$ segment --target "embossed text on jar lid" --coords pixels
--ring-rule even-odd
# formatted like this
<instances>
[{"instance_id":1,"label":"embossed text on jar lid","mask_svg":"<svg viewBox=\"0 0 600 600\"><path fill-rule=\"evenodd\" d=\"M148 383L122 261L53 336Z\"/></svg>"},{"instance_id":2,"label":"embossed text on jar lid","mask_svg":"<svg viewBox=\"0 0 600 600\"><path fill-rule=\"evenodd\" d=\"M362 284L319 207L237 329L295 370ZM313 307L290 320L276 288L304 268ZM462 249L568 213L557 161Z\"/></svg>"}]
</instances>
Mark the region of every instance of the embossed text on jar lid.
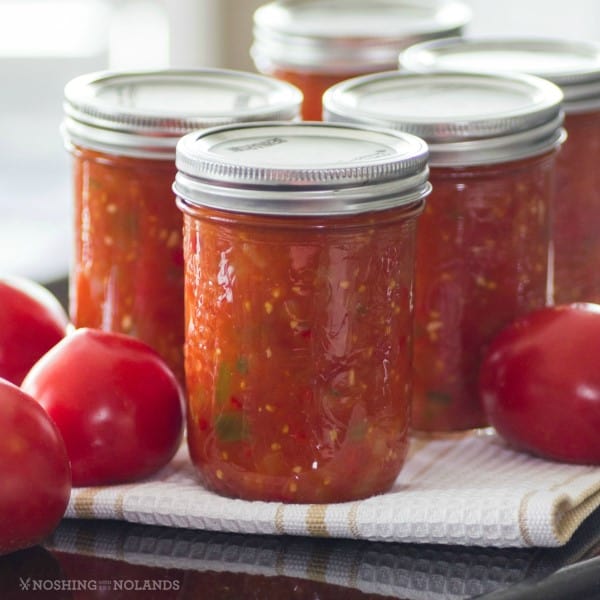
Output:
<instances>
[{"instance_id":1,"label":"embossed text on jar lid","mask_svg":"<svg viewBox=\"0 0 600 600\"><path fill-rule=\"evenodd\" d=\"M301 92L287 83L260 75L230 70L208 69L166 69L149 71L97 72L80 76L67 83L65 90L63 130L69 143L107 152L139 157L174 158L176 142L187 132L234 122L273 120L291 120L298 117L302 96Z\"/></svg>"},{"instance_id":2,"label":"embossed text on jar lid","mask_svg":"<svg viewBox=\"0 0 600 600\"><path fill-rule=\"evenodd\" d=\"M399 51L420 41L462 34L463 27L470 21L471 11L464 3L455 0L343 0L281 0L260 6L254 14L254 43L250 51L258 67L270 64L315 70L357 71L366 68L372 71L377 67L392 68L396 65Z\"/></svg>"},{"instance_id":3,"label":"embossed text on jar lid","mask_svg":"<svg viewBox=\"0 0 600 600\"><path fill-rule=\"evenodd\" d=\"M415 72L440 71L485 71L526 73L548 79L560 87L564 95L564 107L566 112L580 112L600 108L600 44L594 42L547 38L519 38L495 37L462 39L458 37L421 43L410 47L400 54L400 67Z\"/></svg>"},{"instance_id":4,"label":"embossed text on jar lid","mask_svg":"<svg viewBox=\"0 0 600 600\"><path fill-rule=\"evenodd\" d=\"M238 212L279 215L315 215L352 214L386 209L419 201L429 193L427 158L427 144L411 134L348 125L311 122L285 124L272 122L256 124L230 125L184 136L177 145L176 163L178 171L174 187L176 194L192 205L205 206Z\"/></svg>"},{"instance_id":5,"label":"embossed text on jar lid","mask_svg":"<svg viewBox=\"0 0 600 600\"><path fill-rule=\"evenodd\" d=\"M326 92L323 99L325 119L329 121L344 122L390 128L409 132L424 139L429 145L431 165L472 165L510 161L547 152L561 143L564 138L562 127L563 114L561 109L562 93L558 87L543 79L526 75L445 72L420 74L392 71L354 78L335 85Z\"/></svg>"}]
</instances>

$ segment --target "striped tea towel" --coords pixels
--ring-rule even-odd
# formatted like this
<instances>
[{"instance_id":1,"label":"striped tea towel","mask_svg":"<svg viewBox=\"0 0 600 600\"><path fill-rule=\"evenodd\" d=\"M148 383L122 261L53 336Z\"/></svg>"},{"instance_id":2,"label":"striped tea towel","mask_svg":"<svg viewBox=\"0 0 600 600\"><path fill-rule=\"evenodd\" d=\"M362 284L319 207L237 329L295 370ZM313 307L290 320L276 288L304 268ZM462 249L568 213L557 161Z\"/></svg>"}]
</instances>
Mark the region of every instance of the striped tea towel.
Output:
<instances>
[{"instance_id":1,"label":"striped tea towel","mask_svg":"<svg viewBox=\"0 0 600 600\"><path fill-rule=\"evenodd\" d=\"M131 484L102 487L78 488L73 490L66 516L72 518L114 519L147 524L236 533L310 536L361 539L374 541L504 547L551 547L565 544L588 515L600 505L600 467L561 464L540 459L509 449L495 434L479 435L472 434L456 439L413 439L407 461L393 488L387 493L359 501L334 504L288 504L229 499L209 491L199 484L185 446L168 466L152 478Z\"/></svg>"}]
</instances>

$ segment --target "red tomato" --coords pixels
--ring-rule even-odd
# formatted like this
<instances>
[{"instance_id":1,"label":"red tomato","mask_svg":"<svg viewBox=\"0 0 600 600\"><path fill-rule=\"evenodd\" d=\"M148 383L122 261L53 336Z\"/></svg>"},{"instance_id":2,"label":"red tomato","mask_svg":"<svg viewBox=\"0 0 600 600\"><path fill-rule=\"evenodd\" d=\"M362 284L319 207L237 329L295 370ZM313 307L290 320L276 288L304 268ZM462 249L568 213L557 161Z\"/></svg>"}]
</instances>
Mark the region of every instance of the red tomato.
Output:
<instances>
[{"instance_id":1,"label":"red tomato","mask_svg":"<svg viewBox=\"0 0 600 600\"><path fill-rule=\"evenodd\" d=\"M68 335L37 362L24 380L22 389L33 396L48 412L62 433L72 465L73 485L77 486L110 484L138 479L150 475L170 461L181 441L183 417L183 394L175 377L161 357L145 343L125 335L92 329L82 328Z\"/></svg>"},{"instance_id":2,"label":"red tomato","mask_svg":"<svg viewBox=\"0 0 600 600\"><path fill-rule=\"evenodd\" d=\"M0 378L0 555L34 545L53 531L65 512L71 491L71 475L66 449L58 429L38 403L10 382Z\"/></svg>"},{"instance_id":3,"label":"red tomato","mask_svg":"<svg viewBox=\"0 0 600 600\"><path fill-rule=\"evenodd\" d=\"M33 364L54 345L64 337L68 323L68 317L56 297L44 287L32 281L11 276L10 278L0 278L0 376L19 386Z\"/></svg>"},{"instance_id":4,"label":"red tomato","mask_svg":"<svg viewBox=\"0 0 600 600\"><path fill-rule=\"evenodd\" d=\"M500 333L489 347L483 362L480 375L480 392L490 422L501 436L514 446L550 459L585 464L600 464L600 304L571 304L540 309L520 318Z\"/></svg>"}]
</instances>

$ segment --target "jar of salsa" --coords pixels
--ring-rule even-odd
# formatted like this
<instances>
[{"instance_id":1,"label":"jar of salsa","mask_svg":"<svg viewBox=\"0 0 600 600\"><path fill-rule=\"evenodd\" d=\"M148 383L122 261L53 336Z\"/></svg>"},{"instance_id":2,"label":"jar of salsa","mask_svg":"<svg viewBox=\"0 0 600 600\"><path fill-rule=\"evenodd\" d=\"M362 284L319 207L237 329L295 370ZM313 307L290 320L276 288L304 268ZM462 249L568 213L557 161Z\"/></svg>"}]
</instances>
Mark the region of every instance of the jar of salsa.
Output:
<instances>
[{"instance_id":1,"label":"jar of salsa","mask_svg":"<svg viewBox=\"0 0 600 600\"><path fill-rule=\"evenodd\" d=\"M396 71L357 78L334 86L323 96L327 120L369 124L409 131L422 137L429 144L432 193L419 223L416 254L413 425L415 431L439 432L479 428L487 424L476 386L482 353L493 336L518 316L546 303L549 265L549 232L555 156L563 137L560 89L548 81L528 76L447 73L437 74L407 74Z\"/></svg>"},{"instance_id":2,"label":"jar of salsa","mask_svg":"<svg viewBox=\"0 0 600 600\"><path fill-rule=\"evenodd\" d=\"M205 485L221 494L253 500L315 503L353 500L386 491L395 482L407 452L412 346L414 247L415 224L428 192L426 143L412 135L319 123L234 125L183 137L177 147L178 173L174 187L184 218L185 295L186 317L185 363L188 392L187 430L190 455Z\"/></svg>"},{"instance_id":3,"label":"jar of salsa","mask_svg":"<svg viewBox=\"0 0 600 600\"><path fill-rule=\"evenodd\" d=\"M254 42L251 49L251 55L258 71L292 83L302 90L304 97L302 113L305 120L321 120L322 114L321 96L326 89L339 81L358 75L397 68L398 53L404 48L419 41L443 37L460 35L470 19L471 12L463 3L452 0L341 0L278 0L259 7L254 15Z\"/></svg>"},{"instance_id":4,"label":"jar of salsa","mask_svg":"<svg viewBox=\"0 0 600 600\"><path fill-rule=\"evenodd\" d=\"M544 77L560 87L564 95L565 127L568 137L557 159L557 202L554 209L552 234L554 255L553 298L556 304L579 302L600 302L600 174L597 164L600 153L600 43L540 38L531 39L495 37L494 38L461 40L455 37L447 42L418 44L399 56L402 67L415 71L432 70L488 70L522 72Z\"/></svg>"},{"instance_id":5,"label":"jar of salsa","mask_svg":"<svg viewBox=\"0 0 600 600\"><path fill-rule=\"evenodd\" d=\"M70 316L76 327L90 327L126 333L145 341L160 353L183 382L183 287L182 216L175 204L171 188L175 173L175 145L181 136L195 129L233 122L269 119L290 120L298 117L302 94L291 85L262 76L233 71L205 69L91 73L72 80L65 88L65 116L63 131L67 146L73 157L75 247L70 282Z\"/></svg>"}]
</instances>

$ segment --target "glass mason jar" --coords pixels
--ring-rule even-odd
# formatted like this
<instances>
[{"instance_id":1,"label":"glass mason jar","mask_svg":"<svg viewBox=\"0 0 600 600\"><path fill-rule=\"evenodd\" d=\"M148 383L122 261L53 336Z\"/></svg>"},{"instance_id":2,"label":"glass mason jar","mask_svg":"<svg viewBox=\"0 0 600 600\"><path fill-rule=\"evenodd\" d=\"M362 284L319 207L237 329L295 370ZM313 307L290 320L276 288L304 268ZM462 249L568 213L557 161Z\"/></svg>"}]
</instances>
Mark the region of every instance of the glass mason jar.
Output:
<instances>
[{"instance_id":1,"label":"glass mason jar","mask_svg":"<svg viewBox=\"0 0 600 600\"><path fill-rule=\"evenodd\" d=\"M546 303L549 265L549 231L556 151L563 138L560 89L548 81L528 76L447 73L437 74L407 74L396 71L352 79L332 87L323 97L327 120L378 125L411 132L426 140L430 149L430 180L434 188L419 223L416 254L413 425L414 431L449 431L479 428L488 424L476 389L481 358L490 339L516 317Z\"/></svg>"},{"instance_id":2,"label":"glass mason jar","mask_svg":"<svg viewBox=\"0 0 600 600\"><path fill-rule=\"evenodd\" d=\"M495 38L461 40L457 38L441 42L417 44L400 55L401 68L417 71L432 70L470 70L493 69L497 71L521 72L544 77L560 87L564 95L565 127L568 137L557 159L557 202L554 209L552 234L554 255L553 299L557 305L575 302L600 302L600 174L597 164L600 153L600 43L555 39Z\"/></svg>"},{"instance_id":3,"label":"glass mason jar","mask_svg":"<svg viewBox=\"0 0 600 600\"><path fill-rule=\"evenodd\" d=\"M446 0L374 0L367 2L360 0L278 0L258 8L254 15L254 42L251 48L251 55L258 71L292 83L301 89L304 95L302 115L305 120L321 120L322 114L321 96L326 89L339 81L358 75L397 68L398 53L404 48L419 41L460 35L471 16L470 10L461 2Z\"/></svg>"},{"instance_id":4,"label":"glass mason jar","mask_svg":"<svg viewBox=\"0 0 600 600\"><path fill-rule=\"evenodd\" d=\"M262 76L233 71L206 69L92 73L73 79L65 88L65 115L63 130L66 145L73 157L74 219L74 251L69 293L70 316L76 327L92 327L129 334L153 346L163 357L183 382L183 285L182 216L175 204L171 188L175 173L175 145L181 136L193 130L232 122L271 119L291 120L298 117L302 94L291 85Z\"/></svg>"},{"instance_id":5,"label":"glass mason jar","mask_svg":"<svg viewBox=\"0 0 600 600\"><path fill-rule=\"evenodd\" d=\"M293 502L328 502L352 500L386 491L394 482L404 462L408 440L413 311L414 238L416 221L428 192L426 143L414 136L319 123L282 125L275 123L226 127L182 138L177 147L177 176L174 187L184 219L186 335L185 350L188 395L187 430L190 455L205 485L221 494L248 499Z\"/></svg>"}]
</instances>

